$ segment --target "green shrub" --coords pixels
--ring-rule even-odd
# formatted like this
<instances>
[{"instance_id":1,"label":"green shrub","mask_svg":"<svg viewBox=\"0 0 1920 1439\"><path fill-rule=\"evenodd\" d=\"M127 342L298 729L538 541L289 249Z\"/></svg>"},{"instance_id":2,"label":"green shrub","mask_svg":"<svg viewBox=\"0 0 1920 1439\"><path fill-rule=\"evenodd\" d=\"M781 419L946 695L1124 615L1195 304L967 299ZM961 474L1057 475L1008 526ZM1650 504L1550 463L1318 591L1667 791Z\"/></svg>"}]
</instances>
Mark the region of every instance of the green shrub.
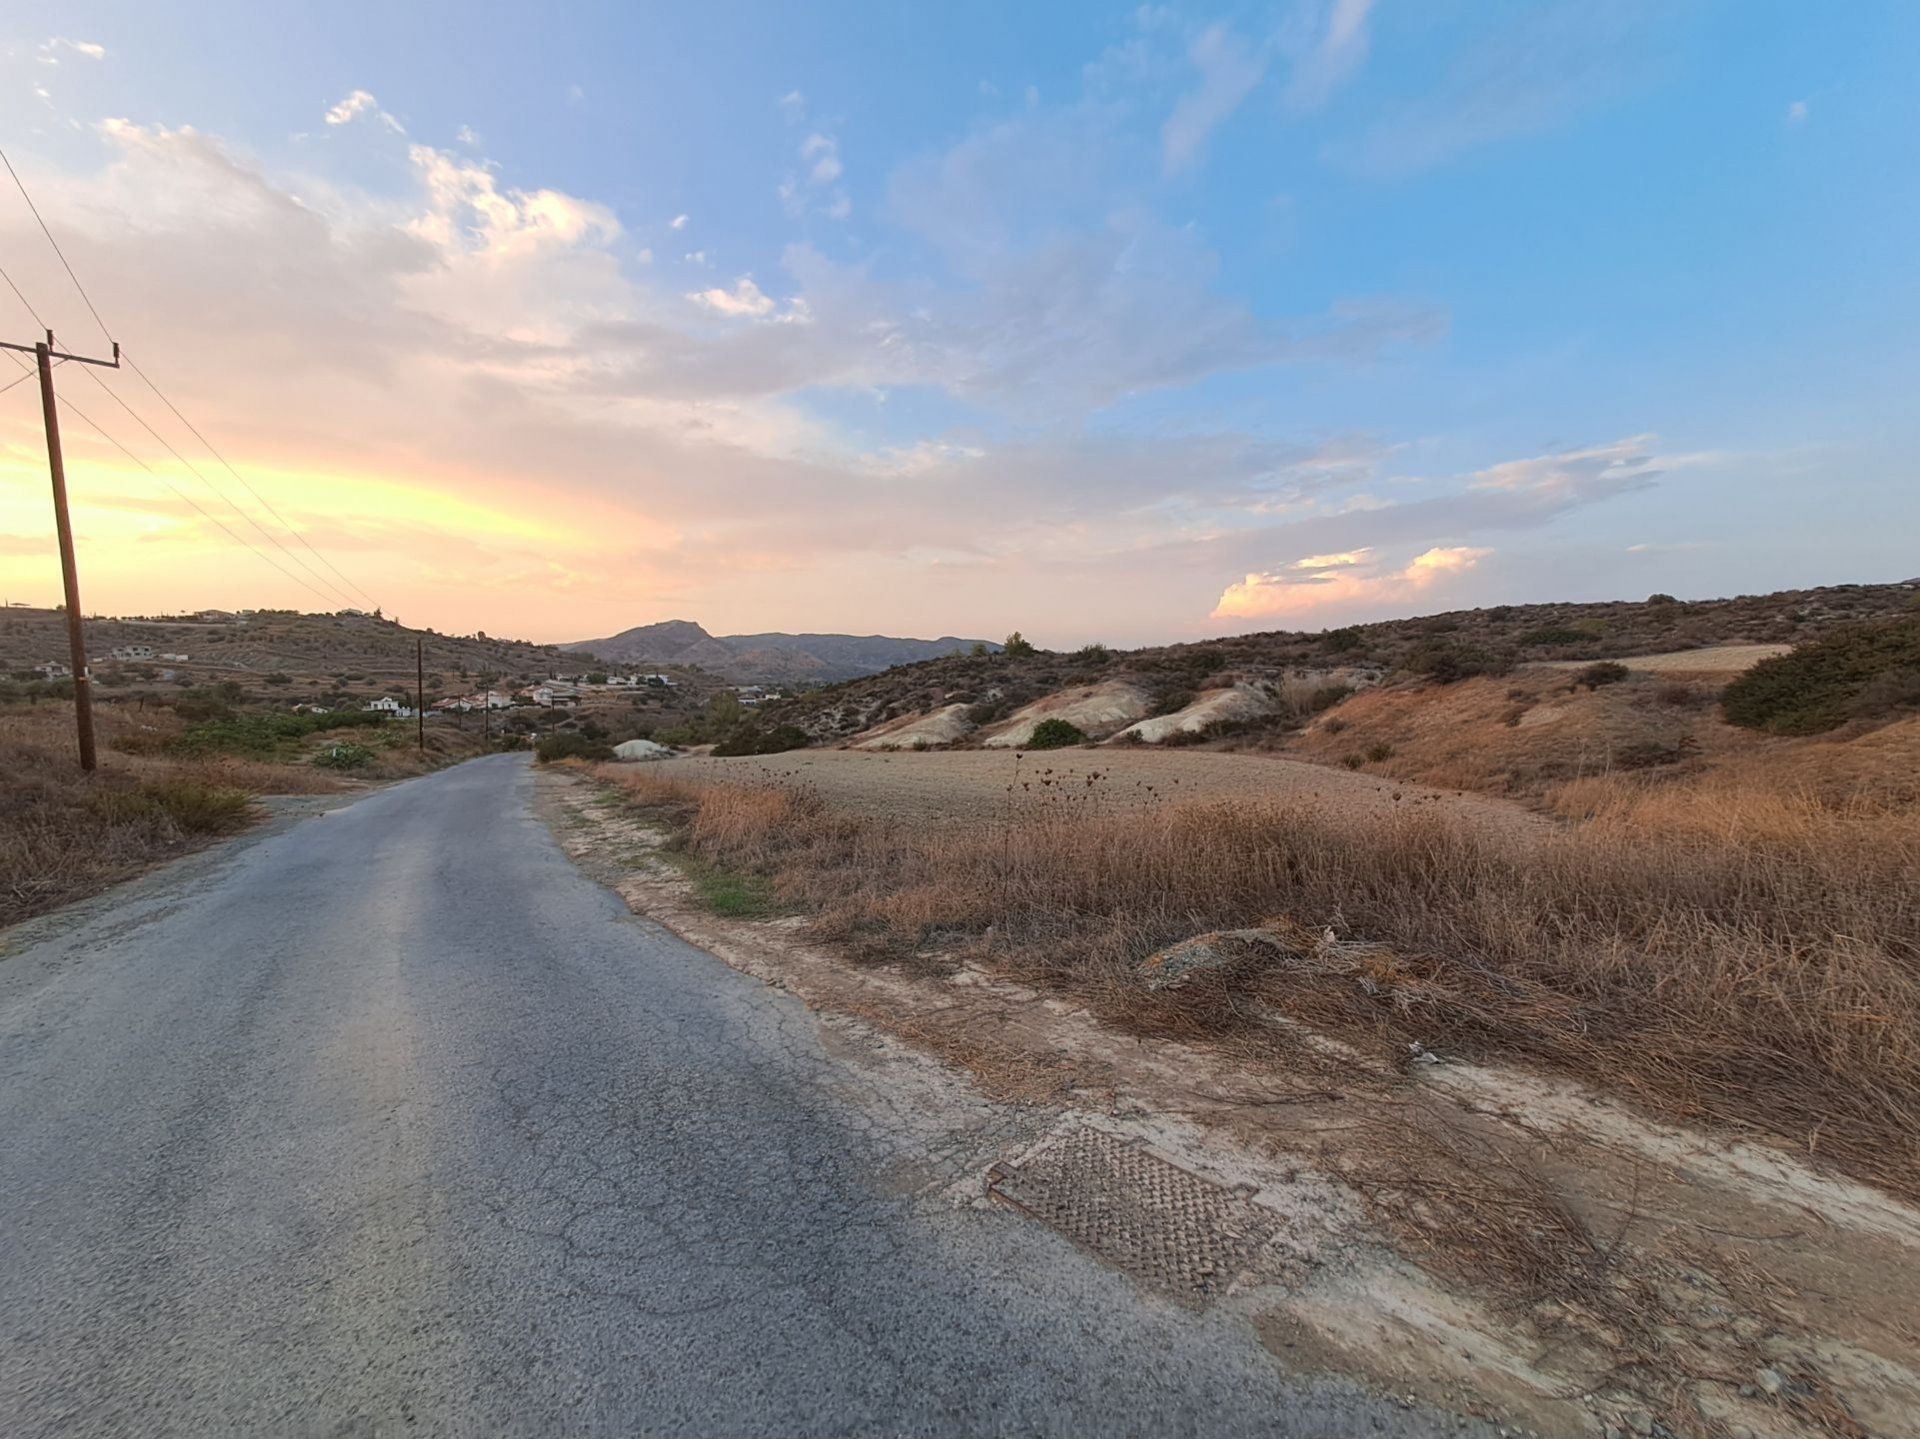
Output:
<instances>
[{"instance_id":1,"label":"green shrub","mask_svg":"<svg viewBox=\"0 0 1920 1439\"><path fill-rule=\"evenodd\" d=\"M323 714L288 714L234 713L226 711L201 719L172 743L170 748L180 753L197 754L224 753L267 759L292 748L298 740L318 733L347 728L376 727L387 722L381 714L361 711ZM178 709L186 717L187 706L183 703Z\"/></svg>"},{"instance_id":2,"label":"green shrub","mask_svg":"<svg viewBox=\"0 0 1920 1439\"><path fill-rule=\"evenodd\" d=\"M603 740L595 740L579 733L559 732L546 735L540 738L535 747L536 757L541 764L569 758L591 761L610 760L614 757L612 747Z\"/></svg>"},{"instance_id":3,"label":"green shrub","mask_svg":"<svg viewBox=\"0 0 1920 1439\"><path fill-rule=\"evenodd\" d=\"M1372 763L1382 763L1392 758L1395 752L1394 748L1390 743L1378 742L1369 747L1366 753L1366 759Z\"/></svg>"},{"instance_id":4,"label":"green shrub","mask_svg":"<svg viewBox=\"0 0 1920 1439\"><path fill-rule=\"evenodd\" d=\"M339 770L351 770L361 768L372 762L376 753L369 747L355 743L335 743L315 756L311 762L317 766Z\"/></svg>"},{"instance_id":5,"label":"green shrub","mask_svg":"<svg viewBox=\"0 0 1920 1439\"><path fill-rule=\"evenodd\" d=\"M1045 750L1068 747L1085 743L1089 737L1080 728L1065 720L1057 717L1040 720L1023 748L1038 750Z\"/></svg>"},{"instance_id":6,"label":"green shrub","mask_svg":"<svg viewBox=\"0 0 1920 1439\"><path fill-rule=\"evenodd\" d=\"M1416 646L1403 661L1403 667L1412 673L1446 685L1475 676L1505 674L1512 666L1511 658L1474 646L1435 641Z\"/></svg>"},{"instance_id":7,"label":"green shrub","mask_svg":"<svg viewBox=\"0 0 1920 1439\"><path fill-rule=\"evenodd\" d=\"M1630 670L1626 665L1612 661L1601 661L1585 667L1577 674L1576 683L1585 686L1591 690L1625 681L1630 678Z\"/></svg>"},{"instance_id":8,"label":"green shrub","mask_svg":"<svg viewBox=\"0 0 1920 1439\"><path fill-rule=\"evenodd\" d=\"M1788 736L1826 732L1852 719L1872 719L1920 706L1920 619L1904 618L1847 626L1761 662L1729 684L1722 697L1723 712L1729 723Z\"/></svg>"},{"instance_id":9,"label":"green shrub","mask_svg":"<svg viewBox=\"0 0 1920 1439\"><path fill-rule=\"evenodd\" d=\"M1023 657L1037 654L1037 649L1033 644L1025 639L1021 633L1016 630L1008 635L1002 644L1002 653L1009 657Z\"/></svg>"},{"instance_id":10,"label":"green shrub","mask_svg":"<svg viewBox=\"0 0 1920 1439\"><path fill-rule=\"evenodd\" d=\"M1523 632L1517 639L1522 645L1554 647L1588 643L1595 637L1587 631L1561 626L1546 626Z\"/></svg>"},{"instance_id":11,"label":"green shrub","mask_svg":"<svg viewBox=\"0 0 1920 1439\"><path fill-rule=\"evenodd\" d=\"M1350 626L1327 631L1321 637L1321 643L1329 651L1338 654L1351 653L1362 648L1364 642L1363 637L1357 627Z\"/></svg>"},{"instance_id":12,"label":"green shrub","mask_svg":"<svg viewBox=\"0 0 1920 1439\"><path fill-rule=\"evenodd\" d=\"M1360 770L1366 762L1364 755L1356 752L1344 756L1342 762L1344 766L1350 770Z\"/></svg>"}]
</instances>

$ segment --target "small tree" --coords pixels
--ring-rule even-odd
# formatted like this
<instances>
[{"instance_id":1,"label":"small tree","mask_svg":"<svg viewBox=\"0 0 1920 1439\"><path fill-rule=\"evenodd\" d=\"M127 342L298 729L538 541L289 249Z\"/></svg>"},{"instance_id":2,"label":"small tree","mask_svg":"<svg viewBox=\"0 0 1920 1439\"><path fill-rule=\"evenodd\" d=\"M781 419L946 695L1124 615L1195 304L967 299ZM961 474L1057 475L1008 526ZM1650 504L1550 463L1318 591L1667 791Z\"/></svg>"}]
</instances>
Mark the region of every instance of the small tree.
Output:
<instances>
[{"instance_id":1,"label":"small tree","mask_svg":"<svg viewBox=\"0 0 1920 1439\"><path fill-rule=\"evenodd\" d=\"M1051 717L1038 722L1024 748L1036 750L1056 749L1085 743L1089 737L1081 729L1065 719L1057 717Z\"/></svg>"},{"instance_id":2,"label":"small tree","mask_svg":"<svg viewBox=\"0 0 1920 1439\"><path fill-rule=\"evenodd\" d=\"M1003 643L1003 653L1010 657L1030 656L1038 652L1036 647L1024 638L1020 631L1016 630L1010 633Z\"/></svg>"}]
</instances>

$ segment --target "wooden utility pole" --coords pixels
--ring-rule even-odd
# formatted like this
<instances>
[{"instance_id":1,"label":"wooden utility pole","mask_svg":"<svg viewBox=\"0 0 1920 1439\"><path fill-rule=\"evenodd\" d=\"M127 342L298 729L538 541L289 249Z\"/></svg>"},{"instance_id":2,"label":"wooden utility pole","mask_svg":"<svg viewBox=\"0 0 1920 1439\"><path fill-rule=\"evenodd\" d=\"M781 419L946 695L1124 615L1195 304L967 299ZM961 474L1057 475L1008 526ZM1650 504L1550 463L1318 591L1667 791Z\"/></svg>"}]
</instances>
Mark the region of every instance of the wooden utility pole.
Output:
<instances>
[{"instance_id":1,"label":"wooden utility pole","mask_svg":"<svg viewBox=\"0 0 1920 1439\"><path fill-rule=\"evenodd\" d=\"M59 550L62 567L80 763L84 772L96 769L96 751L92 717L91 694L75 554L68 505L56 399L52 373L55 359L112 368L119 368L119 344L114 341L112 361L54 351L54 334L48 329L45 340L30 346L0 341L0 348L35 355L37 362Z\"/></svg>"},{"instance_id":2,"label":"wooden utility pole","mask_svg":"<svg viewBox=\"0 0 1920 1439\"><path fill-rule=\"evenodd\" d=\"M424 702L424 678L423 637L416 636L416 711L418 746L421 755L425 755Z\"/></svg>"}]
</instances>

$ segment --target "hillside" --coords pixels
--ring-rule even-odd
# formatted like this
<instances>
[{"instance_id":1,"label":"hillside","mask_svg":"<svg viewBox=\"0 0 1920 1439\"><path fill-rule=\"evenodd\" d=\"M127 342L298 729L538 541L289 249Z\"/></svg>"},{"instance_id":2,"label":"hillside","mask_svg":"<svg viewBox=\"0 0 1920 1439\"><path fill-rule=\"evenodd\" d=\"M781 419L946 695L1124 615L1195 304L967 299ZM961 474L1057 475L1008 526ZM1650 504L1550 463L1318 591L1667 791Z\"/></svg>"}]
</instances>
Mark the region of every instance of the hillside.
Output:
<instances>
[{"instance_id":1,"label":"hillside","mask_svg":"<svg viewBox=\"0 0 1920 1439\"><path fill-rule=\"evenodd\" d=\"M151 663L198 679L244 678L277 672L306 678L345 677L351 683L414 682L416 639L423 640L427 671L453 677L491 673L505 681L538 679L581 663L553 647L483 635L455 636L417 630L369 615L262 611L226 621L89 617L85 626L89 653L96 674L113 669L112 650L125 646L150 646L157 652L188 655L185 663ZM65 616L60 610L12 607L0 612L0 671L24 671L50 660L67 660Z\"/></svg>"},{"instance_id":2,"label":"hillside","mask_svg":"<svg viewBox=\"0 0 1920 1439\"><path fill-rule=\"evenodd\" d=\"M964 652L981 642L950 636L929 640L870 635L764 633L716 637L692 621L670 620L632 628L610 637L560 646L564 651L591 653L613 663L674 663L699 667L730 682L744 684L796 684L825 683L878 674L892 668Z\"/></svg>"},{"instance_id":3,"label":"hillside","mask_svg":"<svg viewBox=\"0 0 1920 1439\"><path fill-rule=\"evenodd\" d=\"M1069 654L955 655L833 685L769 708L765 723L794 725L818 742L857 742L870 747L1025 742L1038 719L1058 716L1099 738L1124 734L1151 743L1287 734L1350 693L1395 681L1452 681L1504 675L1521 665L1559 665L1693 651L1729 645L1786 646L1817 637L1845 624L1911 613L1920 597L1920 583L1844 585L1695 602L1657 595L1644 601L1516 605L1407 618L1320 632L1270 631L1124 652L1093 646Z\"/></svg>"}]
</instances>

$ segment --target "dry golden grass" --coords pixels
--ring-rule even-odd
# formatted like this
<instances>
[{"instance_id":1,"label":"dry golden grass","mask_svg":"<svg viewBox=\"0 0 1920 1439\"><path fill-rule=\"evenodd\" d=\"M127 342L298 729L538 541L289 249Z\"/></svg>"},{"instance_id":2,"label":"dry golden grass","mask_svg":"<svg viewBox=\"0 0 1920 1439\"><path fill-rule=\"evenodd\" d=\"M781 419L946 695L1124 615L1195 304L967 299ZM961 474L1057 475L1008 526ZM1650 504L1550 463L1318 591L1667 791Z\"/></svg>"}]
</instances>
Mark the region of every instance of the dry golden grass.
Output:
<instances>
[{"instance_id":1,"label":"dry golden grass","mask_svg":"<svg viewBox=\"0 0 1920 1439\"><path fill-rule=\"evenodd\" d=\"M1920 1194L1920 821L1910 808L1864 802L1838 806L1719 782L1681 787L1617 776L1566 787L1562 807L1592 817L1543 833L1492 829L1444 812L1346 814L1285 805L1189 804L1111 816L1017 807L1002 821L945 828L839 815L804 790L679 782L609 765L601 773L640 804L673 806L685 819L684 843L708 861L769 876L783 900L814 914L819 932L871 958L902 958L969 946L1026 980L1074 990L1108 1019L1150 1033L1220 1032L1270 1005L1390 1056L1410 1046L1541 1063L1626 1094L1654 1113L1763 1131L1906 1195ZM1149 995L1132 967L1155 948L1199 932L1273 921L1294 940L1176 995Z\"/></svg>"}]
</instances>

